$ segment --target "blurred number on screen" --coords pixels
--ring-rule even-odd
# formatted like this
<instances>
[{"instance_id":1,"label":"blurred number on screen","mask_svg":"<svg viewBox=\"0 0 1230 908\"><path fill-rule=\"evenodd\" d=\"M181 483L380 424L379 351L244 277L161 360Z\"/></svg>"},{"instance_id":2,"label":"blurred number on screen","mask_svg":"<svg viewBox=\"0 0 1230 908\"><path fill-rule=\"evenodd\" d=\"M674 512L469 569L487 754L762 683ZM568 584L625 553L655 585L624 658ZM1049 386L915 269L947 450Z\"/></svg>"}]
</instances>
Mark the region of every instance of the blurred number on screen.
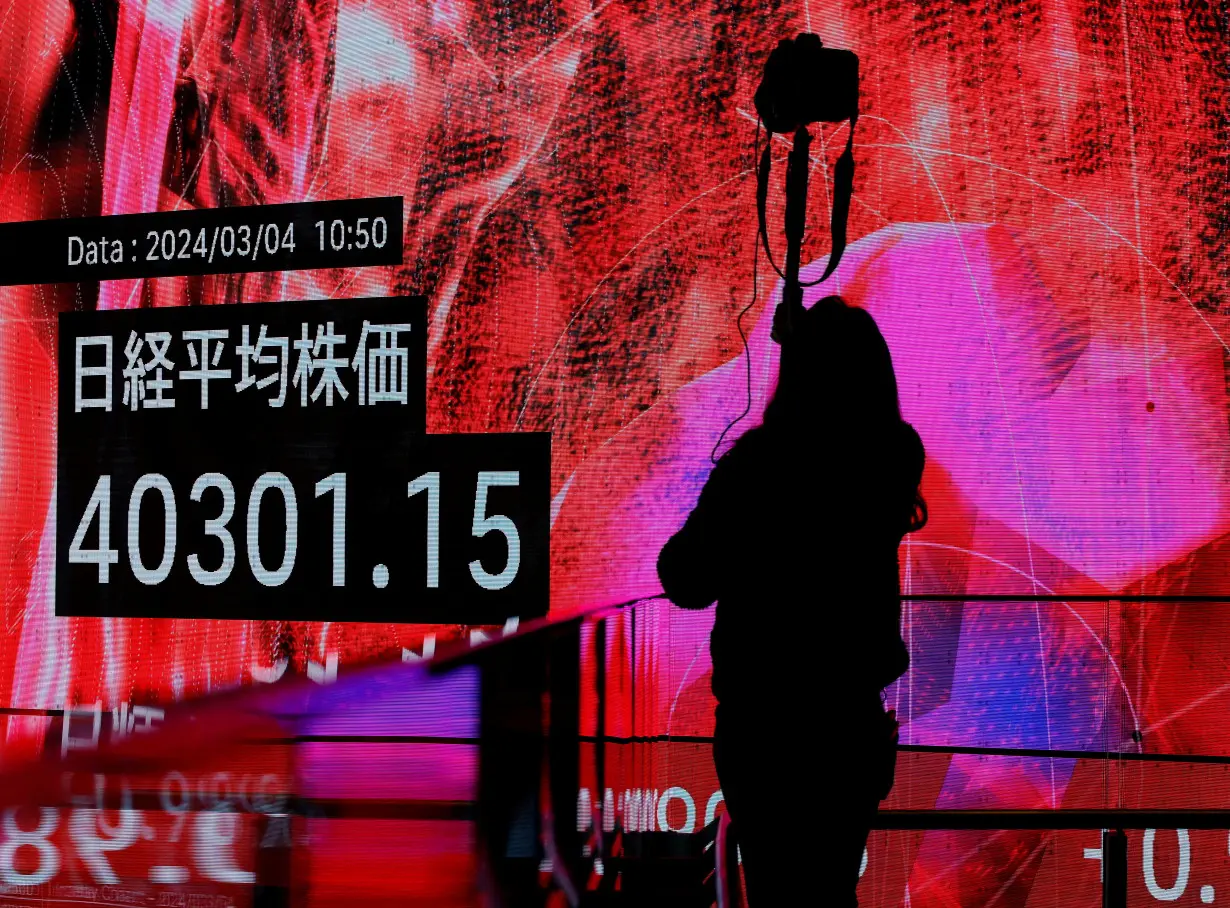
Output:
<instances>
[{"instance_id":1,"label":"blurred number on screen","mask_svg":"<svg viewBox=\"0 0 1230 908\"><path fill-rule=\"evenodd\" d=\"M263 473L254 485L248 506L247 521L248 560L254 576L263 586L275 587L285 583L293 570L297 549L297 534L298 522L297 501L291 481L285 474L278 472ZM275 489L282 495L285 511L285 541L282 563L276 570L269 570L263 562L259 546L259 525L261 505L266 492Z\"/></svg>"},{"instance_id":2,"label":"blurred number on screen","mask_svg":"<svg viewBox=\"0 0 1230 908\"><path fill-rule=\"evenodd\" d=\"M498 574L487 574L479 560L470 561L469 567L472 577L484 590L501 590L513 582L520 566L520 537L517 529L511 518L498 514L486 517L488 490L493 487L514 487L519 485L519 471L484 471L479 473L476 494L472 535L480 538L491 532L500 532L507 538L507 559L504 569Z\"/></svg>"},{"instance_id":3,"label":"blurred number on screen","mask_svg":"<svg viewBox=\"0 0 1230 908\"><path fill-rule=\"evenodd\" d=\"M206 878L219 882L244 885L252 885L255 881L255 872L240 870L234 863L234 847L241 823L240 815L232 812L213 810L198 813L195 825L194 848L197 867Z\"/></svg>"},{"instance_id":4,"label":"blurred number on screen","mask_svg":"<svg viewBox=\"0 0 1230 908\"><path fill-rule=\"evenodd\" d=\"M194 554L189 557L189 567L191 575L200 585L211 586L221 584L229 578L235 564L235 542L227 526L233 516L236 502L234 486L228 478L219 473L207 473L197 479L191 491L192 501L201 502L206 488L218 488L222 494L222 505L218 517L206 519L204 527L205 535L217 538L222 546L222 558L220 567L215 570L207 570L201 565L199 555Z\"/></svg>"},{"instance_id":5,"label":"blurred number on screen","mask_svg":"<svg viewBox=\"0 0 1230 908\"><path fill-rule=\"evenodd\" d=\"M286 584L295 566L298 546L298 502L291 480L281 472L266 472L257 479L248 498L246 518L247 559L255 580L268 588ZM171 574L177 550L177 505L173 488L165 475L153 473L140 476L130 494L127 518L128 561L135 578L148 587L163 583ZM499 513L487 514L490 489L520 486L520 471L480 471L477 476L471 535L480 539L494 532L504 536L507 552L503 569L490 574L478 558L468 563L471 576L481 589L494 591L506 588L516 579L521 563L521 538L513 518ZM219 586L231 577L238 558L235 538L229 526L238 505L234 483L222 473L212 472L198 476L189 494L192 501L203 504L210 489L217 489L221 497L215 516L204 518L204 535L218 540L222 552L217 568L206 568L200 552L187 556L190 577L202 586ZM100 585L110 582L110 565L119 562L119 551L110 548L111 476L101 476L97 483L69 546L69 563L97 566ZM432 470L407 483L408 497L426 492L426 586L433 589L439 587L441 500L441 475ZM332 494L332 586L344 588L346 580L347 477L338 471L314 484L316 498ZM275 566L267 564L268 553L261 550L262 510L268 492L280 494L285 517L281 563ZM148 492L156 492L162 501L164 534L157 564L147 564L150 552L141 552L142 516L149 517ZM96 520L99 528L97 548L86 548L86 538Z\"/></svg>"},{"instance_id":6,"label":"blurred number on screen","mask_svg":"<svg viewBox=\"0 0 1230 908\"><path fill-rule=\"evenodd\" d=\"M119 562L119 551L110 548L111 476L103 475L97 482L69 548L69 562L77 564L96 564L98 568L98 582L103 585L109 582L109 566ZM99 524L97 549L84 549L86 533L97 515Z\"/></svg>"},{"instance_id":7,"label":"blurred number on screen","mask_svg":"<svg viewBox=\"0 0 1230 908\"><path fill-rule=\"evenodd\" d=\"M435 471L422 474L408 484L408 496L412 497L423 491L427 492L426 582L428 588L439 588L439 544L440 522L440 473Z\"/></svg>"},{"instance_id":8,"label":"blurred number on screen","mask_svg":"<svg viewBox=\"0 0 1230 908\"><path fill-rule=\"evenodd\" d=\"M75 851L97 882L109 885L117 885L120 881L107 859L106 853L123 850L134 844L143 827L140 811L128 809L118 811L120 822L115 826L105 823L102 812L92 809L78 809L72 813L69 828Z\"/></svg>"},{"instance_id":9,"label":"blurred number on screen","mask_svg":"<svg viewBox=\"0 0 1230 908\"><path fill-rule=\"evenodd\" d=\"M143 585L157 585L168 577L173 564L176 545L176 508L174 496L169 480L161 474L144 474L135 484L129 500L127 530L129 564L134 575ZM157 491L162 498L164 510L164 539L159 564L153 569L146 568L140 549L140 514L145 494L149 491Z\"/></svg>"},{"instance_id":10,"label":"blurred number on screen","mask_svg":"<svg viewBox=\"0 0 1230 908\"><path fill-rule=\"evenodd\" d=\"M41 807L39 814L39 822L34 830L24 830L17 824L17 808L5 809L3 825L4 840L0 847L0 877L8 885L40 885L49 881L58 873L61 862L59 851L47 838L56 831L59 824L59 814L53 807ZM26 872L17 870L17 854L22 848L35 850L38 860L33 870ZM25 858L22 863L28 865Z\"/></svg>"},{"instance_id":11,"label":"blurred number on screen","mask_svg":"<svg viewBox=\"0 0 1230 908\"><path fill-rule=\"evenodd\" d=\"M373 219L365 217L359 218L351 229L355 235L354 247L365 250L369 245L378 249L384 248L388 239L388 222L382 215ZM319 248L323 253L326 247L326 229L330 247L335 251L340 251L347 247L347 226L344 220L335 219L327 224L323 219L314 223L318 232ZM294 247L292 242L291 246L292 252Z\"/></svg>"},{"instance_id":12,"label":"blurred number on screen","mask_svg":"<svg viewBox=\"0 0 1230 908\"><path fill-rule=\"evenodd\" d=\"M1190 871L1190 842L1187 829L1176 829L1178 844L1178 867L1174 884L1169 887L1161 887L1156 879L1155 866L1155 841L1157 829L1145 829L1142 846L1142 859L1144 878L1147 889L1154 898L1161 901L1175 901L1181 898L1186 888Z\"/></svg>"},{"instance_id":13,"label":"blurred number on screen","mask_svg":"<svg viewBox=\"0 0 1230 908\"><path fill-rule=\"evenodd\" d=\"M190 806L191 792L187 779L178 771L172 771L165 776L160 793L161 805L164 811L175 817L169 837L170 843L178 843L187 817L187 812ZM171 786L174 781L175 789Z\"/></svg>"},{"instance_id":14,"label":"blurred number on screen","mask_svg":"<svg viewBox=\"0 0 1230 908\"><path fill-rule=\"evenodd\" d=\"M332 586L342 588L345 584L345 558L346 540L345 536L346 516L346 473L334 473L315 484L315 493L318 498L329 493L333 494L332 530L333 534L332 555Z\"/></svg>"},{"instance_id":15,"label":"blurred number on screen","mask_svg":"<svg viewBox=\"0 0 1230 908\"><path fill-rule=\"evenodd\" d=\"M265 586L279 586L287 580L294 566L297 549L298 510L296 497L290 479L281 473L263 473L254 485L248 505L247 520L248 559L255 578ZM127 527L128 559L134 576L144 585L157 585L166 580L173 566L177 542L177 511L174 493L169 481L162 474L144 474L135 484L129 500ZM119 551L110 548L111 476L100 476L69 547L69 563L97 565L100 584L109 583L109 566L119 562ZM199 554L189 555L188 564L192 578L204 586L217 586L229 578L236 561L234 538L227 526L234 514L236 499L233 483L221 473L206 473L197 478L190 493L192 501L201 502L207 489L216 488L223 494L219 515L205 520L205 535L217 538L223 547L219 568L211 570L202 565ZM259 520L264 494L274 488L282 495L285 512L285 543L281 565L274 569L265 567L259 547ZM162 499L164 514L164 536L160 560L154 568L147 567L140 546L141 515L146 492L157 491ZM334 534L344 552L345 480L344 474L335 474L317 484L317 495L334 489L341 493L334 505ZM97 548L85 548L86 536L96 518L99 523ZM344 580L344 563L335 552L334 583L340 586Z\"/></svg>"}]
</instances>

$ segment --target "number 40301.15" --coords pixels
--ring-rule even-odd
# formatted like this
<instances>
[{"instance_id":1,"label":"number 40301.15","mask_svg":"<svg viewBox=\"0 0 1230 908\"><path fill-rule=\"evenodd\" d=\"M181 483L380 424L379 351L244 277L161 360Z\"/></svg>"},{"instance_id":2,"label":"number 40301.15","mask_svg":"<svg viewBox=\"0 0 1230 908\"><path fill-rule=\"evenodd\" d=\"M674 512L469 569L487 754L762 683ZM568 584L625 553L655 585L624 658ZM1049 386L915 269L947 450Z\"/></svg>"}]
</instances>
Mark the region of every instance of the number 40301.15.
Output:
<instances>
[{"instance_id":1,"label":"number 40301.15","mask_svg":"<svg viewBox=\"0 0 1230 908\"><path fill-rule=\"evenodd\" d=\"M245 525L247 563L255 579L266 588L284 585L294 570L298 546L298 502L293 484L284 473L266 472L255 481L248 500ZM177 554L177 510L174 489L163 474L151 473L141 476L132 489L127 508L127 556L134 577L145 586L159 585L169 577ZM519 471L478 471L471 533L479 539L494 531L505 536L508 559L500 573L488 573L478 558L468 563L471 576L482 590L500 590L510 585L518 574L521 558L520 534L513 520L506 515L486 513L490 488L519 486ZM99 584L110 583L110 566L119 562L120 553L111 547L112 478L106 475L99 477L68 550L69 564L97 565ZM201 586L218 586L231 577L237 561L236 541L229 526L237 506L233 481L220 473L204 473L195 480L189 498L199 503L209 488L220 490L222 502L218 515L204 521L204 534L219 540L223 554L218 568L206 568L197 553L187 555L190 576ZM315 498L332 494L332 586L341 587L346 585L346 473L335 473L314 484ZM426 587L439 587L440 473L427 471L407 484L408 497L426 493ZM268 565L260 549L260 522L266 493L279 494L285 510L285 541L280 565ZM164 536L160 559L150 567L140 549L141 509L148 492L156 492L163 502ZM86 535L97 520L98 547L86 548Z\"/></svg>"}]
</instances>

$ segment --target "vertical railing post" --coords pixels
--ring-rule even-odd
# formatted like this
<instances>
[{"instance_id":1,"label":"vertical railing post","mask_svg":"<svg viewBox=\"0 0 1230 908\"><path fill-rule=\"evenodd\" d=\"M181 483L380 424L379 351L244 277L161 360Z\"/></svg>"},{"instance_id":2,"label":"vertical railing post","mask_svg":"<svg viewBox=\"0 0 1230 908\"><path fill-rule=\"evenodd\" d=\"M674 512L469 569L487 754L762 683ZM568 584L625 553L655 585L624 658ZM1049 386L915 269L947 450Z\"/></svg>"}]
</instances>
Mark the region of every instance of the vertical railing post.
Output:
<instances>
[{"instance_id":1,"label":"vertical railing post","mask_svg":"<svg viewBox=\"0 0 1230 908\"><path fill-rule=\"evenodd\" d=\"M1128 871L1127 864L1127 837L1122 829L1114 830L1104 829L1102 844L1103 871L1102 904L1103 908L1126 908Z\"/></svg>"},{"instance_id":2,"label":"vertical railing post","mask_svg":"<svg viewBox=\"0 0 1230 908\"><path fill-rule=\"evenodd\" d=\"M549 691L549 650L545 635L514 637L482 653L478 661L480 745L476 826L485 908L510 908L531 902L538 890L538 843L542 835L540 808L543 760L546 753L543 724L543 705Z\"/></svg>"},{"instance_id":3,"label":"vertical railing post","mask_svg":"<svg viewBox=\"0 0 1230 908\"><path fill-rule=\"evenodd\" d=\"M582 836L577 827L576 805L580 788L580 742L581 622L575 622L552 632L549 651L548 756L549 777L547 781L552 808L553 834L559 857L571 871L575 871L581 851Z\"/></svg>"},{"instance_id":4,"label":"vertical railing post","mask_svg":"<svg viewBox=\"0 0 1230 908\"><path fill-rule=\"evenodd\" d=\"M605 768L606 709L607 634L606 617L597 619L594 636L595 680L596 694L595 758L596 786L594 801L598 806L598 839L603 842L604 824L607 819L603 814L605 802L606 777Z\"/></svg>"}]
</instances>

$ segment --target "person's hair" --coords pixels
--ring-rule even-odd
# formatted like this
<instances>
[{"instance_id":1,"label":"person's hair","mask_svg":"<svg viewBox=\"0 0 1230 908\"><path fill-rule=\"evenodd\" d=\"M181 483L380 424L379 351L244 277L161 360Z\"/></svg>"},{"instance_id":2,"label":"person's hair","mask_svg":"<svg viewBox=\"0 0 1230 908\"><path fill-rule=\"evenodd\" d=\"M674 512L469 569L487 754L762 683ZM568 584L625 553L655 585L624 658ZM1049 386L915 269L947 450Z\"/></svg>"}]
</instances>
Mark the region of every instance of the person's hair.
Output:
<instances>
[{"instance_id":1,"label":"person's hair","mask_svg":"<svg viewBox=\"0 0 1230 908\"><path fill-rule=\"evenodd\" d=\"M850 447L852 457L864 458L889 471L880 477L889 501L901 501L904 533L922 529L928 518L927 505L919 489L926 454L917 432L901 416L897 384L890 351L873 317L866 310L848 305L841 297L829 295L801 314L782 346L778 384L763 416L763 432L813 435L839 437L843 447Z\"/></svg>"}]
</instances>

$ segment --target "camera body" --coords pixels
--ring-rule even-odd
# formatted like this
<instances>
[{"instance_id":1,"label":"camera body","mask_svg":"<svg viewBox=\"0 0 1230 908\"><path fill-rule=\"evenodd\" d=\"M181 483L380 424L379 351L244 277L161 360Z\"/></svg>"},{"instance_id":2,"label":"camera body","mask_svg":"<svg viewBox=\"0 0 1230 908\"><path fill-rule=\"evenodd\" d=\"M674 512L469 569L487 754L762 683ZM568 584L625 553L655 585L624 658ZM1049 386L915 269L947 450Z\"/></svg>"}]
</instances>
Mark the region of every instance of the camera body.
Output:
<instances>
[{"instance_id":1,"label":"camera body","mask_svg":"<svg viewBox=\"0 0 1230 908\"><path fill-rule=\"evenodd\" d=\"M764 70L762 81L754 96L754 103L765 126L771 133L788 134L805 125L817 122L839 122L856 118L858 113L859 63L857 55L851 51L824 47L819 36L803 32L794 39L783 39L771 53Z\"/></svg>"}]
</instances>

